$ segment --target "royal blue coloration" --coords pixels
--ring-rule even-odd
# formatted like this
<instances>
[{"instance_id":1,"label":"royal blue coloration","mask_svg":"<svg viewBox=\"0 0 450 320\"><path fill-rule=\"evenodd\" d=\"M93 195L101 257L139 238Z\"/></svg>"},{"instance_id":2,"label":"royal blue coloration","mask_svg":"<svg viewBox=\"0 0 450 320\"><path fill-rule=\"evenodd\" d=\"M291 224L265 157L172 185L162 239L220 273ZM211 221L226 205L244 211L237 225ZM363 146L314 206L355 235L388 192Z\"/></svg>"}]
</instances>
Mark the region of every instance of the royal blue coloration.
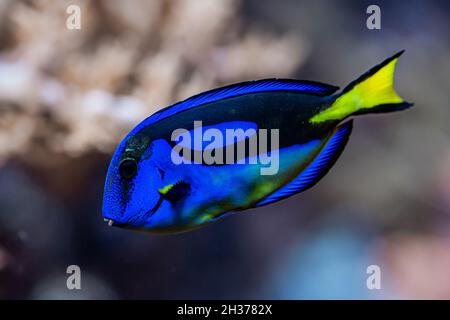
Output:
<instances>
[{"instance_id":1,"label":"royal blue coloration","mask_svg":"<svg viewBox=\"0 0 450 320\"><path fill-rule=\"evenodd\" d=\"M108 168L108 172L114 172L117 174L108 174L106 178L104 189L103 212L107 212L107 216L104 218L117 218L123 215L125 203L120 197L121 193L122 195L121 189L120 176L118 173L118 166L120 161L121 153L124 151L126 143L124 139L117 148L117 150L113 156Z\"/></svg>"},{"instance_id":2,"label":"royal blue coloration","mask_svg":"<svg viewBox=\"0 0 450 320\"><path fill-rule=\"evenodd\" d=\"M370 81L370 77L389 62L398 57L398 54L375 67L345 88L343 92L334 94L338 87L315 82L278 79L269 79L239 83L205 92L184 100L157 112L140 123L122 140L111 161L106 178L102 212L109 225L158 233L182 232L195 229L232 214L276 202L312 187L327 173L341 154L351 134L352 121L340 124L346 117L366 113L389 112L410 107L408 103L387 103L369 107L364 104L366 91L353 95L352 88L362 81ZM356 101L351 114L341 110L333 113L333 117L319 117L322 121L315 121L315 116L331 108L341 108L335 101L348 94L348 98ZM261 134L258 129L268 130L270 138ZM392 82L390 77L385 85L390 88Z\"/></svg>"},{"instance_id":3,"label":"royal blue coloration","mask_svg":"<svg viewBox=\"0 0 450 320\"><path fill-rule=\"evenodd\" d=\"M280 79L266 79L262 80L252 81L236 84L215 89L199 94L180 102L159 111L155 113L143 121L130 132L131 136L144 128L163 119L183 111L205 104L214 102L219 100L238 96L251 93L278 91L295 91L301 93L310 93L322 96L330 95L340 88L318 82Z\"/></svg>"},{"instance_id":4,"label":"royal blue coloration","mask_svg":"<svg viewBox=\"0 0 450 320\"><path fill-rule=\"evenodd\" d=\"M153 154L152 149L155 148L161 150L161 154L168 155L169 149L164 152L160 145L160 140L155 140L151 149L149 147L143 155L143 160L139 162L137 174L133 180L133 189L129 196L129 198L123 211L124 218L128 222L132 219L139 219L146 214L149 210L155 206L158 200L159 196L154 189L161 180L160 175L156 169L155 171L154 164L155 158L148 158L150 154ZM155 155L157 158L160 154ZM144 207L148 210L143 210Z\"/></svg>"},{"instance_id":5,"label":"royal blue coloration","mask_svg":"<svg viewBox=\"0 0 450 320\"><path fill-rule=\"evenodd\" d=\"M333 134L317 157L312 162L302 173L286 185L272 194L256 205L257 207L269 204L305 190L311 187L319 181L324 176L345 146L352 131L352 121L349 121L344 124Z\"/></svg>"}]
</instances>

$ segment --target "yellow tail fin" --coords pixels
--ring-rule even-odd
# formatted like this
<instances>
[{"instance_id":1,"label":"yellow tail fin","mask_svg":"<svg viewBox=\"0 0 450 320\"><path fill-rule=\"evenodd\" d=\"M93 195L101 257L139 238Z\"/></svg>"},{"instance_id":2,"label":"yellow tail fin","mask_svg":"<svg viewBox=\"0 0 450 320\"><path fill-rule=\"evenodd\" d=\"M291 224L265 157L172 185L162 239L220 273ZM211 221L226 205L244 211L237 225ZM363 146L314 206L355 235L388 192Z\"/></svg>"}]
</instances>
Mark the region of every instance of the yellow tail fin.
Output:
<instances>
[{"instance_id":1,"label":"yellow tail fin","mask_svg":"<svg viewBox=\"0 0 450 320\"><path fill-rule=\"evenodd\" d=\"M396 92L393 85L395 68L398 58L404 52L402 51L387 59L367 72L359 78L348 85L333 103L330 107L322 111L310 119L310 123L318 123L330 120L342 120L350 115L370 113L398 111L409 107L413 104L404 101Z\"/></svg>"}]
</instances>

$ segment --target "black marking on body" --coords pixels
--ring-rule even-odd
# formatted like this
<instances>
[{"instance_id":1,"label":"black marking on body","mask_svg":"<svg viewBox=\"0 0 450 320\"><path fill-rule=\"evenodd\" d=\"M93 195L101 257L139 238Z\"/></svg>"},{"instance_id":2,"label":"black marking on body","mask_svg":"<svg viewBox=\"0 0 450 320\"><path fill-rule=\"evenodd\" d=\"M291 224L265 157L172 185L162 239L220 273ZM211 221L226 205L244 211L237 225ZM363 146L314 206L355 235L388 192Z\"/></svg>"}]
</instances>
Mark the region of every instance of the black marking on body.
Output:
<instances>
[{"instance_id":1,"label":"black marking on body","mask_svg":"<svg viewBox=\"0 0 450 320\"><path fill-rule=\"evenodd\" d=\"M182 111L178 113L163 119L146 127L128 139L123 157L132 156L139 162L147 147L156 139L164 139L173 145L171 137L173 131L182 128L188 130L194 130L194 121L202 121L202 127L210 126L218 123L236 121L247 121L256 123L259 129L280 129L280 148L307 142L316 139L321 139L327 136L332 129L338 124L334 121L329 121L322 124L310 124L309 119L319 112L329 107L334 100L336 96L320 96L292 91L274 91L247 94L220 100Z\"/></svg>"}]
</instances>

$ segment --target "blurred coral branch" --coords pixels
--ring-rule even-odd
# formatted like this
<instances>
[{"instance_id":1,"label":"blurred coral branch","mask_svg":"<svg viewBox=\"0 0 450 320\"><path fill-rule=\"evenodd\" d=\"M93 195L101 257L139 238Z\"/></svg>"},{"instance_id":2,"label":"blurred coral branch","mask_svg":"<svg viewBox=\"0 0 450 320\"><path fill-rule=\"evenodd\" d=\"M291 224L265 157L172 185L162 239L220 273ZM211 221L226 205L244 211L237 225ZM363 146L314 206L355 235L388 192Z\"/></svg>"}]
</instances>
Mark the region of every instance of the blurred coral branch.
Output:
<instances>
[{"instance_id":1,"label":"blurred coral branch","mask_svg":"<svg viewBox=\"0 0 450 320\"><path fill-rule=\"evenodd\" d=\"M28 2L5 1L0 9L2 20L0 33L3 46L0 53L0 162L14 156L26 161L33 154L33 166L43 165L41 160L58 159L51 154L65 157L81 156L93 150L110 153L126 132L141 120L160 108L195 93L224 83L262 77L289 76L304 59L305 51L297 39L289 36L277 36L246 30L241 26L237 12L240 4L237 0L215 1L202 0L108 1L58 1L40 0ZM68 4L77 4L81 7L82 30L66 29L67 9Z\"/></svg>"}]
</instances>

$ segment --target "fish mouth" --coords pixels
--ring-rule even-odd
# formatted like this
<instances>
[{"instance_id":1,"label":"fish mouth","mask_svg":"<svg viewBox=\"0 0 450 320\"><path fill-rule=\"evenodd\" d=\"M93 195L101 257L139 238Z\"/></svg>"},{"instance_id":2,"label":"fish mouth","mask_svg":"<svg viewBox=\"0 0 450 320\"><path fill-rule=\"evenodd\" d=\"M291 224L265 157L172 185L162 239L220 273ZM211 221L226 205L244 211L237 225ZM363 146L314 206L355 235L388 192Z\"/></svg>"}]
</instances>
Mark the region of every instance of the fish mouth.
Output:
<instances>
[{"instance_id":1,"label":"fish mouth","mask_svg":"<svg viewBox=\"0 0 450 320\"><path fill-rule=\"evenodd\" d=\"M137 220L145 218L150 218L154 215L161 205L163 201L163 197L161 196L160 196L156 204L151 209L147 211L142 214L132 217L127 221L123 223L114 220L109 218L103 218L104 222L106 222L109 227L116 226L114 227L130 228L134 225Z\"/></svg>"},{"instance_id":2,"label":"fish mouth","mask_svg":"<svg viewBox=\"0 0 450 320\"><path fill-rule=\"evenodd\" d=\"M122 223L111 219L105 218L103 220L108 223L106 224L110 227L115 226L113 227L127 228L128 226L128 224L126 223Z\"/></svg>"},{"instance_id":3,"label":"fish mouth","mask_svg":"<svg viewBox=\"0 0 450 320\"><path fill-rule=\"evenodd\" d=\"M104 221L107 222L108 226L110 227L114 225L115 223L115 221L111 219L104 218Z\"/></svg>"}]
</instances>

